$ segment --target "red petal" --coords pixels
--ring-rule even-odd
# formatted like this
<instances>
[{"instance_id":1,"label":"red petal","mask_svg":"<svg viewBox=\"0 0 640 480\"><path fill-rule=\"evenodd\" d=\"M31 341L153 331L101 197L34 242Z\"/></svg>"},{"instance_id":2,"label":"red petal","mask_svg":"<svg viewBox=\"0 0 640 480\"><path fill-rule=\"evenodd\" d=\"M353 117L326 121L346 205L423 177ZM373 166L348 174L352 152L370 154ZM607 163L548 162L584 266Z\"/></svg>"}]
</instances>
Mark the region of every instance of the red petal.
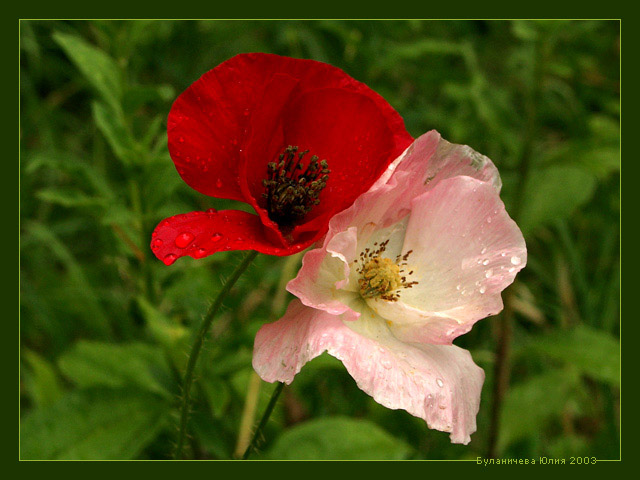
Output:
<instances>
[{"instance_id":1,"label":"red petal","mask_svg":"<svg viewBox=\"0 0 640 480\"><path fill-rule=\"evenodd\" d=\"M286 143L312 149L311 153L327 160L331 172L325 188L320 195L320 203L305 217L305 223L298 226L294 232L294 238L298 233L315 229L323 230L330 217L352 204L359 195L367 191L388 166L411 142L410 137L398 143L378 106L369 97L344 90L324 89L306 93L290 105L286 114L288 120L284 134Z\"/></svg>"},{"instance_id":2,"label":"red petal","mask_svg":"<svg viewBox=\"0 0 640 480\"><path fill-rule=\"evenodd\" d=\"M201 193L212 196L240 200L244 199L238 180L239 169L242 161L242 151L251 117L264 97L266 89L275 74L284 74L298 81L298 93L325 88L335 88L364 95L372 100L387 123L399 153L410 143L411 138L404 128L402 119L385 100L362 83L355 80L338 68L317 61L296 59L269 54L253 53L239 55L221 64L204 75L187 89L174 103L168 119L169 150L179 172L185 182ZM260 156L246 159L250 164L257 163L256 170L274 159ZM289 88L289 83L283 82L283 89ZM343 115L339 109L333 115Z\"/></svg>"},{"instance_id":3,"label":"red petal","mask_svg":"<svg viewBox=\"0 0 640 480\"><path fill-rule=\"evenodd\" d=\"M279 245L276 238L271 242L258 216L242 211L233 210L216 211L212 209L206 212L198 211L174 216L164 220L158 225L152 235L151 248L155 255L167 265L174 263L179 257L190 256L194 258L202 258L219 251L236 250L254 250L271 255L283 256L298 252L310 245L311 241L288 246Z\"/></svg>"}]
</instances>

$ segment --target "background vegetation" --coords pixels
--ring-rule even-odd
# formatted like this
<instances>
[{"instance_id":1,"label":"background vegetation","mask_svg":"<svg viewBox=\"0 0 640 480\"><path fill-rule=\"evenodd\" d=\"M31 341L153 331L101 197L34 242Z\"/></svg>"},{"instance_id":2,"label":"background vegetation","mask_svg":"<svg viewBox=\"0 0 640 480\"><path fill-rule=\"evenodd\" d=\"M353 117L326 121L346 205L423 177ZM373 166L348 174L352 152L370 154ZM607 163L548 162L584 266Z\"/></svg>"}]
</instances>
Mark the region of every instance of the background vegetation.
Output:
<instances>
[{"instance_id":1,"label":"background vegetation","mask_svg":"<svg viewBox=\"0 0 640 480\"><path fill-rule=\"evenodd\" d=\"M414 137L434 128L452 142L468 144L495 160L504 179L503 200L524 231L529 251L529 264L506 293L507 313L482 321L455 343L470 350L487 374L476 432L469 446L451 445L447 434L431 430L406 412L386 410L360 391L339 362L325 355L308 364L285 391L265 432L258 458L355 458L464 459L488 454L515 457L588 455L607 460L619 457L619 210L619 23L611 21L25 21L21 22L21 458L170 458L176 435L179 383L191 337L222 281L244 254L220 253L203 260L182 259L169 268L153 258L149 246L151 230L164 217L197 209L235 207L233 203L199 195L180 180L166 149L166 117L175 97L207 70L239 52L263 51L330 62L377 90L400 112ZM265 406L274 386L259 382L251 370L251 348L257 328L280 315L288 298L276 294L294 266L285 259L260 256L229 297L201 357L190 427L190 456L211 459L232 458ZM509 381L498 413L491 410L496 361ZM498 437L492 438L492 416L500 420ZM495 356L506 340L509 354Z\"/></svg>"}]
</instances>

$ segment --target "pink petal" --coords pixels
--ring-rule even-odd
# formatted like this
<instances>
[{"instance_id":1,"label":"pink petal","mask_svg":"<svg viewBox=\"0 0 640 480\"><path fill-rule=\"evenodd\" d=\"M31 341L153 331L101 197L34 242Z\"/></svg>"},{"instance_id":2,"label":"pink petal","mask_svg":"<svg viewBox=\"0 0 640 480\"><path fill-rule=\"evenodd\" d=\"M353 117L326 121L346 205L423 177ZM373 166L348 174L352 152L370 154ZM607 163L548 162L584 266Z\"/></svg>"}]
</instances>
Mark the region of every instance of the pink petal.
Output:
<instances>
[{"instance_id":1,"label":"pink petal","mask_svg":"<svg viewBox=\"0 0 640 480\"><path fill-rule=\"evenodd\" d=\"M310 250L304 257L301 273L287 284L287 290L297 296L304 305L320 309L335 315L343 313L349 309L348 304L353 293L344 289L348 281L350 269L349 264L355 259L357 239L355 226L334 236L325 248Z\"/></svg>"},{"instance_id":2,"label":"pink petal","mask_svg":"<svg viewBox=\"0 0 640 480\"><path fill-rule=\"evenodd\" d=\"M475 419L479 406L481 388L484 380L484 372L474 364L468 352L455 346L409 344L398 341L391 333L382 319L369 312L345 325L340 317L304 306L300 301L294 300L290 304L285 316L276 322L263 326L257 334L254 347L253 367L265 381L290 383L305 363L326 351L331 355L341 360L360 388L381 404L392 409L402 409L425 420L430 428L450 432L451 442L467 444L476 428Z\"/></svg>"},{"instance_id":3,"label":"pink petal","mask_svg":"<svg viewBox=\"0 0 640 480\"><path fill-rule=\"evenodd\" d=\"M382 316L393 322L393 330L399 337L448 344L459 335L469 330L475 321L499 312L503 306L500 293L514 280L516 273L526 265L527 255L524 239L518 227L508 215L496 191L490 184L467 177L456 177L442 181L430 191L414 199L403 248L404 252L412 251L407 261L409 265L404 270L414 270L407 280L419 282L410 289L402 289L399 302L374 301L369 304Z\"/></svg>"},{"instance_id":4,"label":"pink petal","mask_svg":"<svg viewBox=\"0 0 640 480\"><path fill-rule=\"evenodd\" d=\"M437 131L433 130L418 138L403 154L397 161L396 172L405 172L410 174L412 187L426 186L427 190L433 188L440 181L457 176L467 176L491 183L499 193L501 186L501 182L497 168L489 158L477 152L467 145L453 144L442 138ZM425 188L421 188L420 193L424 192Z\"/></svg>"},{"instance_id":5,"label":"pink petal","mask_svg":"<svg viewBox=\"0 0 640 480\"><path fill-rule=\"evenodd\" d=\"M390 165L387 170L371 189L357 198L351 207L333 217L330 223L329 238L337 232L345 230L350 226L357 226L360 230L366 225L374 225L378 227L385 227L397 222L410 212L412 199L434 188L440 182L452 177L464 175L490 183L499 193L501 182L497 169L490 159L476 152L468 146L452 144L443 139L437 131L433 130L416 139L399 158Z\"/></svg>"}]
</instances>

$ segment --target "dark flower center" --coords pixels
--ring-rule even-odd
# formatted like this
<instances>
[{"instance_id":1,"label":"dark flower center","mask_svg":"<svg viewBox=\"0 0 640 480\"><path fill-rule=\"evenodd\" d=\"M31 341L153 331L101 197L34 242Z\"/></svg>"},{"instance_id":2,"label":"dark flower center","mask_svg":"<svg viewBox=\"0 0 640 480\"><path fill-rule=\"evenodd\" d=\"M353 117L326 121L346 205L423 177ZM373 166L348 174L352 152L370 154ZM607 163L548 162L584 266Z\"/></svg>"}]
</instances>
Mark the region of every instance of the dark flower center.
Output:
<instances>
[{"instance_id":1,"label":"dark flower center","mask_svg":"<svg viewBox=\"0 0 640 480\"><path fill-rule=\"evenodd\" d=\"M308 214L315 205L319 204L319 198L321 191L325 188L330 171L326 160L319 161L319 157L313 155L304 170L303 158L310 150L298 152L298 146L288 146L280 156L278 162L269 162L267 169L267 178L262 181L266 190L263 196L266 200L266 208L270 218L280 226L291 226Z\"/></svg>"}]
</instances>

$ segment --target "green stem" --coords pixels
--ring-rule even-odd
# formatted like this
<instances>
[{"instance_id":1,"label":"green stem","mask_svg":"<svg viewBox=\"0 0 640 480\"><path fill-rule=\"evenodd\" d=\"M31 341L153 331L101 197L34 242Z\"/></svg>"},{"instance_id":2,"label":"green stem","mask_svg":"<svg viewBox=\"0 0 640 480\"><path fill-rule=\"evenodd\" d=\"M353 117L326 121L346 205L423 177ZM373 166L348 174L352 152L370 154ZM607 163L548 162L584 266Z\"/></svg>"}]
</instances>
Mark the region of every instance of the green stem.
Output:
<instances>
[{"instance_id":1,"label":"green stem","mask_svg":"<svg viewBox=\"0 0 640 480\"><path fill-rule=\"evenodd\" d=\"M241 458L244 460L248 458L253 450L254 452L259 438L262 431L266 425L273 410L280 394L284 387L284 383L278 383L273 392L270 400L268 405L254 434L249 445Z\"/></svg>"},{"instance_id":2,"label":"green stem","mask_svg":"<svg viewBox=\"0 0 640 480\"><path fill-rule=\"evenodd\" d=\"M221 306L224 299L238 279L257 255L257 252L253 251L247 255L239 266L233 272L221 289L203 320L199 330L195 338L190 352L183 383L179 432L178 440L174 456L175 460L181 458L184 445L187 433L187 427L189 412L190 392L193 381L195 369L199 355L205 339L213 320Z\"/></svg>"}]
</instances>

